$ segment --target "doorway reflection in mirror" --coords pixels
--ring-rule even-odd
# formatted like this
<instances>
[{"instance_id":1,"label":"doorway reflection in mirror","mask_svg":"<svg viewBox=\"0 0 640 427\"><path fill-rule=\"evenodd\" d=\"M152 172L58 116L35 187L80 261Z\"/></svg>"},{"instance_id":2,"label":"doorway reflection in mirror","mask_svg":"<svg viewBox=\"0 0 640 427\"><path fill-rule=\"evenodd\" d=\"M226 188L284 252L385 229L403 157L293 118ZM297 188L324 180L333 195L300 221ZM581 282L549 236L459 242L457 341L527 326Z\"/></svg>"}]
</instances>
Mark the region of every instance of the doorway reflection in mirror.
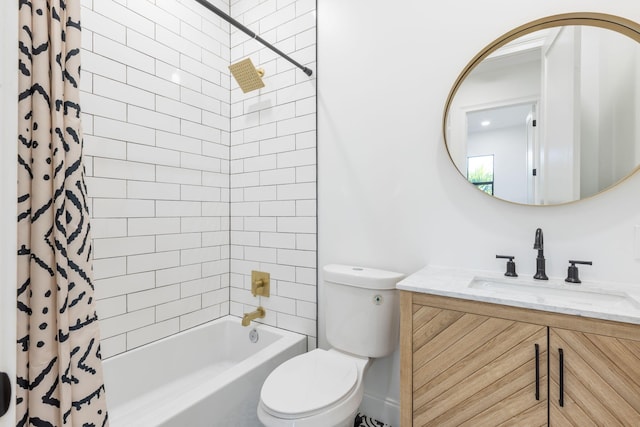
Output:
<instances>
[{"instance_id":1,"label":"doorway reflection in mirror","mask_svg":"<svg viewBox=\"0 0 640 427\"><path fill-rule=\"evenodd\" d=\"M451 159L463 176L469 176L468 163L477 156L494 155L494 175L491 194L498 198L521 204L549 205L567 203L592 196L614 185L634 172L640 164L640 71L640 26L618 25L615 21L595 20L588 13L583 20L578 13L565 16L571 25L562 25L564 17L551 20L555 25L543 24L544 20L532 23L530 28L518 29L504 36L504 43L499 39L472 61L458 79L447 102L444 125L447 148ZM482 127L482 121L489 121L490 125ZM573 25L583 21L586 25ZM486 190L472 181L476 187Z\"/></svg>"}]
</instances>

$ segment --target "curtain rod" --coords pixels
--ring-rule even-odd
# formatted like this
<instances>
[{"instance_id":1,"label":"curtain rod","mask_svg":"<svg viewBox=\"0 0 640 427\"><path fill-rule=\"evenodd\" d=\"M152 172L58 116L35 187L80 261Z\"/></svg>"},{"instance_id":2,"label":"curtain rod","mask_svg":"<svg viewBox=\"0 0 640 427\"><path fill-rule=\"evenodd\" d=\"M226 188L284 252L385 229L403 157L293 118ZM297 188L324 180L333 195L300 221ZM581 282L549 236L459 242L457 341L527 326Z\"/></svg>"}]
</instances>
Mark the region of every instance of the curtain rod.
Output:
<instances>
[{"instance_id":1,"label":"curtain rod","mask_svg":"<svg viewBox=\"0 0 640 427\"><path fill-rule=\"evenodd\" d=\"M258 35L242 24L241 23L225 13L220 9L210 3L206 0L194 0L197 2L248 35L270 49L302 70L306 75L311 76L313 71L311 69L300 64L278 49L263 39Z\"/></svg>"}]
</instances>

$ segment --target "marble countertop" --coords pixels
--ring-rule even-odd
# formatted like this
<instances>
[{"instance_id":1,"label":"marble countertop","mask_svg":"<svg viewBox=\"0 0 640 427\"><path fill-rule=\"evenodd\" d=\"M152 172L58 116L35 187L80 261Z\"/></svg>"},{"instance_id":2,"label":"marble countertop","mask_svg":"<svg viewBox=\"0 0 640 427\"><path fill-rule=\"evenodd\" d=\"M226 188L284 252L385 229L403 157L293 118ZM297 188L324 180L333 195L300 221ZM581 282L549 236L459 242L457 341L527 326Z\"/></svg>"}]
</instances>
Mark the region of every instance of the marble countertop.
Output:
<instances>
[{"instance_id":1,"label":"marble countertop","mask_svg":"<svg viewBox=\"0 0 640 427\"><path fill-rule=\"evenodd\" d=\"M516 278L506 277L500 273L475 270L467 270L443 267L427 266L398 283L397 288L401 290L507 305L512 306L635 324L640 324L640 283L633 284L583 281L580 285L565 283L564 278L551 278L547 281L536 280L530 277L521 276Z\"/></svg>"}]
</instances>

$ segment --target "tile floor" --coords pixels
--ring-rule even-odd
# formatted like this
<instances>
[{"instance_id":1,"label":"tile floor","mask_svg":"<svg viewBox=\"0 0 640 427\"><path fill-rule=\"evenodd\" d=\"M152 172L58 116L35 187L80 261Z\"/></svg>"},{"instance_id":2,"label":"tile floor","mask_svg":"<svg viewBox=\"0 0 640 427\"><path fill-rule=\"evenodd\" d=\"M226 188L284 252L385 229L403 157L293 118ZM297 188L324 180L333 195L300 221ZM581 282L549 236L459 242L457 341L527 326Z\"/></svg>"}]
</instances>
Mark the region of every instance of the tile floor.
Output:
<instances>
[{"instance_id":1,"label":"tile floor","mask_svg":"<svg viewBox=\"0 0 640 427\"><path fill-rule=\"evenodd\" d=\"M361 413L357 413L354 425L354 427L392 427L389 425L369 417Z\"/></svg>"}]
</instances>

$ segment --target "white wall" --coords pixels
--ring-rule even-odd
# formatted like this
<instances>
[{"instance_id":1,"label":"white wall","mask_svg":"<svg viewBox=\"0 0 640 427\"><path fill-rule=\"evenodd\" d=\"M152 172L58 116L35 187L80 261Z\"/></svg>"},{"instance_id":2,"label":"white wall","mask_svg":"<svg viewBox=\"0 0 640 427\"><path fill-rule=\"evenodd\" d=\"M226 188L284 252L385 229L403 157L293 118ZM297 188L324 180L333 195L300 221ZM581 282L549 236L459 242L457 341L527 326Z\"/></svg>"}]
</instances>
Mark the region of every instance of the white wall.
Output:
<instances>
[{"instance_id":1,"label":"white wall","mask_svg":"<svg viewBox=\"0 0 640 427\"><path fill-rule=\"evenodd\" d=\"M640 60L640 45L630 38L615 32L598 29L582 29L580 58L581 88L581 157L580 166L581 172L580 189L583 194L592 194L596 189L605 188L624 178L635 166L638 153L638 144L637 117L640 110L637 101L638 82L632 85L625 83L638 76L638 64ZM590 145L590 149L585 150L585 141ZM610 149L611 144L615 146L615 150Z\"/></svg>"},{"instance_id":2,"label":"white wall","mask_svg":"<svg viewBox=\"0 0 640 427\"><path fill-rule=\"evenodd\" d=\"M111 0L85 0L82 4L83 37L81 94L88 190L92 220L95 290L104 358L120 353L229 313L229 175L230 116L229 25L192 0L167 0L118 2Z\"/></svg>"},{"instance_id":3,"label":"white wall","mask_svg":"<svg viewBox=\"0 0 640 427\"><path fill-rule=\"evenodd\" d=\"M640 55L640 46L627 37L614 33L608 32L601 36L599 57L601 62L598 86L600 91L598 99L604 114L599 119L600 138L603 144L610 140L618 147L609 159L603 158L599 166L600 173L610 171L607 175L600 177L604 180L599 183L601 188L611 185L626 176L627 172L635 167L638 134L636 128L636 123L638 107L636 100L637 80L633 86L623 83L636 78L640 72L637 67L638 59ZM593 89L582 97L587 98L593 91ZM602 164L608 160L610 164ZM583 43L582 50L586 50Z\"/></svg>"},{"instance_id":4,"label":"white wall","mask_svg":"<svg viewBox=\"0 0 640 427\"><path fill-rule=\"evenodd\" d=\"M231 93L231 265L230 312L239 316L254 309L260 304L266 309L265 323L308 335L310 349L316 346L316 107L316 74L309 77L301 70L237 29L231 29L231 63L249 56L256 67L265 69L264 88L244 94L234 82ZM300 63L316 71L315 0L280 1L272 0L263 1L241 0L231 4L231 15ZM270 298L252 297L251 290L251 270L270 272L271 294Z\"/></svg>"},{"instance_id":5,"label":"white wall","mask_svg":"<svg viewBox=\"0 0 640 427\"><path fill-rule=\"evenodd\" d=\"M640 176L635 176L600 196L577 203L551 207L528 207L498 201L472 188L451 164L443 144L442 126L443 107L452 84L468 61L490 42L515 27L547 15L579 11L600 11L640 21L640 11L632 1L614 0L605 3L597 0L542 1L526 3L502 0L443 2L406 2L401 6L377 0L318 0L318 138L319 268L329 263L351 263L410 273L428 264L502 271L503 263L495 259L496 252L513 254L520 274L533 274L535 269L534 232L537 227L544 229L548 275L564 277L569 259L593 260L594 266L581 268L582 280L636 281L640 274L640 262L634 258L634 225L640 223ZM398 353L373 365L365 387L368 396L398 401ZM324 347L322 289L320 285L319 344ZM379 417L399 426L397 414L391 410ZM370 415L377 416L378 407L371 405Z\"/></svg>"},{"instance_id":6,"label":"white wall","mask_svg":"<svg viewBox=\"0 0 640 427\"><path fill-rule=\"evenodd\" d=\"M316 347L316 101L315 74L311 77L192 0L83 0L83 55L82 98L85 150L94 242L94 270L104 356L108 357L227 314L240 316L262 304L268 313L263 322L309 336L309 347ZM315 0L280 1L218 0L212 2L286 53L315 70ZM230 76L228 65L247 56L266 71L265 88L244 95ZM251 270L271 272L271 298L254 298L250 292Z\"/></svg>"}]
</instances>

